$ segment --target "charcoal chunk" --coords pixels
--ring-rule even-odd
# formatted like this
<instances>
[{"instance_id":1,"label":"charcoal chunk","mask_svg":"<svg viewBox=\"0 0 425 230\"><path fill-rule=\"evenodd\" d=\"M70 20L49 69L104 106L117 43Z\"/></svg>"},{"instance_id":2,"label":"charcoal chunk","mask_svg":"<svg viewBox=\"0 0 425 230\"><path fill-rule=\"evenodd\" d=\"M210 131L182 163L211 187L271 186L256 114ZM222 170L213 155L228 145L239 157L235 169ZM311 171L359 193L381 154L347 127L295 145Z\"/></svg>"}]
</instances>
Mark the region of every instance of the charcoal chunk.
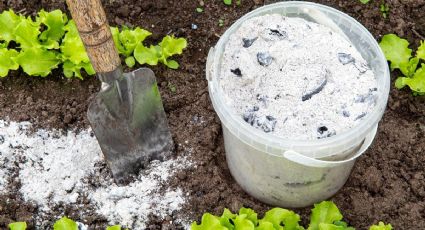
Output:
<instances>
[{"instance_id":1,"label":"charcoal chunk","mask_svg":"<svg viewBox=\"0 0 425 230\"><path fill-rule=\"evenodd\" d=\"M349 111L345 110L343 112L343 116L346 117L350 117L350 115L351 115Z\"/></svg>"},{"instance_id":2,"label":"charcoal chunk","mask_svg":"<svg viewBox=\"0 0 425 230\"><path fill-rule=\"evenodd\" d=\"M261 52L257 53L257 59L260 65L265 66L265 67L270 65L271 64L273 59L268 52Z\"/></svg>"},{"instance_id":3,"label":"charcoal chunk","mask_svg":"<svg viewBox=\"0 0 425 230\"><path fill-rule=\"evenodd\" d=\"M243 43L243 47L245 48L249 48L258 38L259 37L256 37L251 39L245 38L242 39Z\"/></svg>"},{"instance_id":4,"label":"charcoal chunk","mask_svg":"<svg viewBox=\"0 0 425 230\"><path fill-rule=\"evenodd\" d=\"M324 132L328 131L328 128L325 126L320 126L317 130L319 134L323 134Z\"/></svg>"},{"instance_id":5,"label":"charcoal chunk","mask_svg":"<svg viewBox=\"0 0 425 230\"><path fill-rule=\"evenodd\" d=\"M287 31L284 31L276 29L270 29L269 35L271 35L279 37L280 39L284 39L288 38L288 36L286 32Z\"/></svg>"},{"instance_id":6,"label":"charcoal chunk","mask_svg":"<svg viewBox=\"0 0 425 230\"><path fill-rule=\"evenodd\" d=\"M319 135L317 138L320 139L327 138L325 137L330 137L336 135L336 131L332 129L330 129L326 126L322 126L318 127L317 131Z\"/></svg>"},{"instance_id":7,"label":"charcoal chunk","mask_svg":"<svg viewBox=\"0 0 425 230\"><path fill-rule=\"evenodd\" d=\"M3 135L0 135L0 145L4 143L5 141L5 139Z\"/></svg>"},{"instance_id":8,"label":"charcoal chunk","mask_svg":"<svg viewBox=\"0 0 425 230\"><path fill-rule=\"evenodd\" d=\"M239 77L242 77L242 73L240 69L238 68L235 69L231 70L233 69L229 70L234 74Z\"/></svg>"},{"instance_id":9,"label":"charcoal chunk","mask_svg":"<svg viewBox=\"0 0 425 230\"><path fill-rule=\"evenodd\" d=\"M257 106L253 106L253 108L248 109L243 115L243 119L248 123L251 125L254 125L254 123L258 117L255 112L259 111L259 107Z\"/></svg>"},{"instance_id":10,"label":"charcoal chunk","mask_svg":"<svg viewBox=\"0 0 425 230\"><path fill-rule=\"evenodd\" d=\"M368 114L364 112L362 113L355 118L355 121L361 119L367 115Z\"/></svg>"},{"instance_id":11,"label":"charcoal chunk","mask_svg":"<svg viewBox=\"0 0 425 230\"><path fill-rule=\"evenodd\" d=\"M317 87L311 90L306 92L306 93L302 95L302 101L305 101L311 99L312 97L313 96L321 92L326 85L327 84L327 80L325 77L324 81L321 82L321 84L317 85Z\"/></svg>"},{"instance_id":12,"label":"charcoal chunk","mask_svg":"<svg viewBox=\"0 0 425 230\"><path fill-rule=\"evenodd\" d=\"M274 131L277 121L274 117L270 116L264 116L257 118L254 127L262 129L264 132L268 133Z\"/></svg>"},{"instance_id":13,"label":"charcoal chunk","mask_svg":"<svg viewBox=\"0 0 425 230\"><path fill-rule=\"evenodd\" d=\"M341 64L342 63L344 65L354 62L355 60L351 55L351 54L342 53L338 53L338 58Z\"/></svg>"},{"instance_id":14,"label":"charcoal chunk","mask_svg":"<svg viewBox=\"0 0 425 230\"><path fill-rule=\"evenodd\" d=\"M366 94L362 95L358 95L354 100L356 103L365 103L372 104L376 103L377 97L374 93L376 91L370 91Z\"/></svg>"},{"instance_id":15,"label":"charcoal chunk","mask_svg":"<svg viewBox=\"0 0 425 230\"><path fill-rule=\"evenodd\" d=\"M257 116L254 111L248 111L244 113L243 116L244 121L251 125L254 125L255 120L256 122Z\"/></svg>"}]
</instances>

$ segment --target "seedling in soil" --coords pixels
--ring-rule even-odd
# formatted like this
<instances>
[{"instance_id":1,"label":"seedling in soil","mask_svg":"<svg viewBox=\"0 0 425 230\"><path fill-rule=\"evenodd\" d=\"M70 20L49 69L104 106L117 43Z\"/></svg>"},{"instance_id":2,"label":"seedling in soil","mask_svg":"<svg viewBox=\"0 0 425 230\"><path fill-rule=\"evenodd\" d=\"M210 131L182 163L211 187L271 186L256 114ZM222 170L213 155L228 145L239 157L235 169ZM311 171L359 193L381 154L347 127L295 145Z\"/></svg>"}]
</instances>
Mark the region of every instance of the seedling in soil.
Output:
<instances>
[{"instance_id":1,"label":"seedling in soil","mask_svg":"<svg viewBox=\"0 0 425 230\"><path fill-rule=\"evenodd\" d=\"M221 28L222 27L224 26L224 20L223 19L219 19L218 24Z\"/></svg>"},{"instance_id":2,"label":"seedling in soil","mask_svg":"<svg viewBox=\"0 0 425 230\"><path fill-rule=\"evenodd\" d=\"M382 3L380 6L380 10L384 18L387 18L388 17L390 8L389 7L386 3Z\"/></svg>"},{"instance_id":3,"label":"seedling in soil","mask_svg":"<svg viewBox=\"0 0 425 230\"><path fill-rule=\"evenodd\" d=\"M173 93L177 92L176 91L176 86L170 82L169 81L168 86L169 90Z\"/></svg>"},{"instance_id":4,"label":"seedling in soil","mask_svg":"<svg viewBox=\"0 0 425 230\"><path fill-rule=\"evenodd\" d=\"M370 0L360 0L361 3L366 4L370 2Z\"/></svg>"},{"instance_id":5,"label":"seedling in soil","mask_svg":"<svg viewBox=\"0 0 425 230\"><path fill-rule=\"evenodd\" d=\"M203 8L199 7L197 9L196 7L196 12L201 13L203 12Z\"/></svg>"},{"instance_id":6,"label":"seedling in soil","mask_svg":"<svg viewBox=\"0 0 425 230\"><path fill-rule=\"evenodd\" d=\"M409 48L409 42L406 40L401 38L394 34L387 34L381 39L380 46L386 56L387 60L391 62L391 70L399 69L403 75L397 78L395 85L399 90L407 86L412 90L414 95L425 95L425 64L422 62L425 61L425 42L421 41L420 45L416 52L416 56L414 58L412 55L412 49ZM421 65L418 69L418 66L420 63Z\"/></svg>"}]
</instances>

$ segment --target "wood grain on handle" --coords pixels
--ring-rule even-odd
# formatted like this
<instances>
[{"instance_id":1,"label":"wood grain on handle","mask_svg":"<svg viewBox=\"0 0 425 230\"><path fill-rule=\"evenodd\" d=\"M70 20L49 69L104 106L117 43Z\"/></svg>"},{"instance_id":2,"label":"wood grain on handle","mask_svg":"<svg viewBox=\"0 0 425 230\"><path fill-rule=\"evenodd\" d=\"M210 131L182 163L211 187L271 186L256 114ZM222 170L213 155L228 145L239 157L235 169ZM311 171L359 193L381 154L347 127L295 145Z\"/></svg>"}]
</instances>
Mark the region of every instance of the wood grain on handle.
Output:
<instances>
[{"instance_id":1,"label":"wood grain on handle","mask_svg":"<svg viewBox=\"0 0 425 230\"><path fill-rule=\"evenodd\" d=\"M116 48L113 41L112 36L105 12L101 4L100 0L66 0L67 4L78 29L80 35L95 71L99 73L105 73L113 71L121 65L121 62Z\"/></svg>"}]
</instances>

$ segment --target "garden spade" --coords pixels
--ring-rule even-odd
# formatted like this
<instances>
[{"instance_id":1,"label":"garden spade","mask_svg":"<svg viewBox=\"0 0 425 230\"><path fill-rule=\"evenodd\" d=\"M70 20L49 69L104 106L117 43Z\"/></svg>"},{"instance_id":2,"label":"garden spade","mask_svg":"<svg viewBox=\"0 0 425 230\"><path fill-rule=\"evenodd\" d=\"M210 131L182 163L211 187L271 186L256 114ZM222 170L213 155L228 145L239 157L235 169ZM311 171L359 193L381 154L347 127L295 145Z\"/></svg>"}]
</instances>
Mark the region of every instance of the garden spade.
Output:
<instances>
[{"instance_id":1,"label":"garden spade","mask_svg":"<svg viewBox=\"0 0 425 230\"><path fill-rule=\"evenodd\" d=\"M119 56L112 37L105 13L99 0L67 0L67 3L94 69L102 83L102 88L88 107L88 118L103 153L106 161L111 170L115 180L119 182L124 182L130 176L138 173L140 169L147 165L153 159L163 160L172 153L173 143L154 74L149 68L142 68L129 73L123 73Z\"/></svg>"}]
</instances>

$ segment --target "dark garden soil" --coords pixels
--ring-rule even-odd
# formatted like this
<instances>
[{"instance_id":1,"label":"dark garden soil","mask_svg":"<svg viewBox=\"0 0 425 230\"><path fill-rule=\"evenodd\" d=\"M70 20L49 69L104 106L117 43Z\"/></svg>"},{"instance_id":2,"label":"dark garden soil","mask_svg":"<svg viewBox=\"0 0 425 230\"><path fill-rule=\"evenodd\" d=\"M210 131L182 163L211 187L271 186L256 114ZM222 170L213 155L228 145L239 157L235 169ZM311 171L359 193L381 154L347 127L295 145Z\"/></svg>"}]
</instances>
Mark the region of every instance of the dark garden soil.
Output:
<instances>
[{"instance_id":1,"label":"dark garden soil","mask_svg":"<svg viewBox=\"0 0 425 230\"><path fill-rule=\"evenodd\" d=\"M170 182L171 187L179 186L189 193L189 199L181 214L192 220L199 220L203 212L209 211L219 215L226 206L234 211L242 206L254 208L261 213L269 207L252 198L242 191L232 178L226 164L220 121L213 110L208 94L204 70L208 50L215 44L221 34L240 16L260 6L275 1L245 0L240 6L226 7L222 1L168 0L145 1L127 0L104 0L104 4L111 25L126 24L130 26L140 26L152 31L154 35L150 40L156 42L166 34L174 34L188 39L189 47L179 59L181 66L180 70L172 70L161 67L152 68L156 73L175 143L194 149L191 156L197 167L179 173ZM414 97L406 90L392 89L388 109L380 124L379 133L374 144L369 151L358 160L352 174L344 188L331 199L339 206L348 222L359 229L364 229L368 226L381 220L390 223L397 229L425 229L425 98ZM88 127L85 110L93 94L98 91L100 83L93 77L87 77L85 81L65 79L59 71L44 79L27 76L16 70L8 77L0 80L0 119L9 119L15 121L30 121L38 128L76 129ZM425 0L385 0L391 9L386 20L379 9L381 1L373 0L365 6L357 0L318 0L317 2L332 6L353 16L369 29L377 39L388 33L395 33L408 39L416 47L425 34ZM22 201L18 194L11 194L0 198L0 229L13 220L25 220L31 223L33 213L37 212L37 208ZM38 9L52 10L59 8L66 11L64 0L0 0L0 11L11 8L18 12L33 16ZM167 225L166 221L152 216L148 229L175 229L179 227ZM104 225L103 219L85 218L92 228ZM305 224L310 212L310 207L298 210ZM64 210L78 220L70 207L57 208L59 213ZM195 9L203 5L204 13L197 13ZM177 146L177 154L183 154L183 148ZM224 26L219 26L218 19L224 19ZM197 24L198 30L191 29L191 24Z\"/></svg>"}]
</instances>

